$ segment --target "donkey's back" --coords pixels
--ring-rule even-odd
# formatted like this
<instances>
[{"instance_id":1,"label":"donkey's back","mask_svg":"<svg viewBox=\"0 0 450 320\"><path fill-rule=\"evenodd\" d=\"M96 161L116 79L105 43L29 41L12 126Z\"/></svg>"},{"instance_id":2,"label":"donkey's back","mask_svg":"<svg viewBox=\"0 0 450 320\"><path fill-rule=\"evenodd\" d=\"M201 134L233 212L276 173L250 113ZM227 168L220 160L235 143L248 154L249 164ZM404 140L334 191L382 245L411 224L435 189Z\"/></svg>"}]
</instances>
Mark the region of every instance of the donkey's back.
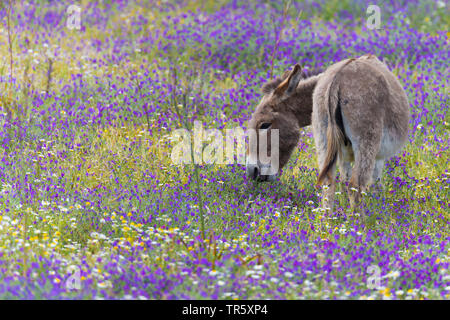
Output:
<instances>
[{"instance_id":1,"label":"donkey's back","mask_svg":"<svg viewBox=\"0 0 450 320\"><path fill-rule=\"evenodd\" d=\"M313 105L312 124L320 168L319 183L324 182L332 187L324 197L329 200L324 204L331 208L334 191L334 183L335 165L338 164L344 180L349 182L351 190L357 190L356 195L351 196L352 203L359 202L359 195L369 183L380 180L385 159L392 156L401 149L407 140L409 116L409 107L407 97L401 85L397 79L382 62L372 55L365 55L359 58L344 60L328 68L318 82L313 95Z\"/></svg>"}]
</instances>

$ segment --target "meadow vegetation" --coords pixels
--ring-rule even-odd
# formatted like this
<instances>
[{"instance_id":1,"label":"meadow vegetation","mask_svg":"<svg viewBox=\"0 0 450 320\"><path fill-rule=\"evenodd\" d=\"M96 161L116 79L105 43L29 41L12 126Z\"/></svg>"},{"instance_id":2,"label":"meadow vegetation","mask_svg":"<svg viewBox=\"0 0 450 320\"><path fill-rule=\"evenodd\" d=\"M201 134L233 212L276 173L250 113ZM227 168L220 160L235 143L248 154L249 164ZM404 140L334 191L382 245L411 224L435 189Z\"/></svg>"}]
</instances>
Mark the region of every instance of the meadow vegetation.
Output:
<instances>
[{"instance_id":1,"label":"meadow vegetation","mask_svg":"<svg viewBox=\"0 0 450 320\"><path fill-rule=\"evenodd\" d=\"M367 1L315 1L293 2L283 15L286 2L211 1L81 1L81 30L66 28L68 1L35 1L2 3L0 20L0 102L0 298L219 299L449 299L450 295L450 245L449 160L450 120L448 111L449 19L448 3L429 1L380 1L382 29L372 30L365 28ZM200 122L206 128L244 128L261 97L261 85L270 79L272 57L274 77L299 62L306 70L322 66L370 52L384 61L399 78L408 95L412 112L409 141L403 151L386 163L383 193L365 195L367 222L351 212L347 199L338 193L334 212L320 210L320 190L315 187L318 172L313 138L309 126L302 131L299 145L278 181L270 184L256 184L246 178L243 165L173 165L170 156L173 145L170 132ZM374 276L380 281L375 287L371 285Z\"/></svg>"}]
</instances>

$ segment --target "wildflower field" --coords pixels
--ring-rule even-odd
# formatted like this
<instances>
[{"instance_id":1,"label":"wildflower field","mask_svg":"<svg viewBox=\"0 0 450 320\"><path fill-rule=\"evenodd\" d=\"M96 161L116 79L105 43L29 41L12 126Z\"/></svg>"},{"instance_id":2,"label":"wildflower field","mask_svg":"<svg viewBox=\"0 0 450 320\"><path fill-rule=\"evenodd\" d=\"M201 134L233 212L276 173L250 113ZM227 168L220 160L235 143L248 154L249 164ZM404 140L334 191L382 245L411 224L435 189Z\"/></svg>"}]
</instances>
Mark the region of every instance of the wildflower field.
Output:
<instances>
[{"instance_id":1,"label":"wildflower field","mask_svg":"<svg viewBox=\"0 0 450 320\"><path fill-rule=\"evenodd\" d=\"M369 1L213 1L51 1L1 1L0 16L0 295L1 299L420 299L450 299L450 248L449 157L450 127L448 86L450 54L449 45L449 6L443 1L373 1L380 9L380 27L373 29L367 26ZM338 61L368 53L378 56L398 76L409 98L411 113L409 140L404 149L385 164L384 189L380 194L369 193L364 197L366 220L350 210L348 200L339 190L333 212L320 210L321 190L315 187L318 171L311 127L302 129L300 142L281 177L274 183L255 183L246 177L244 164L174 164L171 157L174 142L170 133L179 128L192 129L195 122L209 129L244 128L262 96L261 85L299 62L305 70L324 68Z\"/></svg>"}]
</instances>

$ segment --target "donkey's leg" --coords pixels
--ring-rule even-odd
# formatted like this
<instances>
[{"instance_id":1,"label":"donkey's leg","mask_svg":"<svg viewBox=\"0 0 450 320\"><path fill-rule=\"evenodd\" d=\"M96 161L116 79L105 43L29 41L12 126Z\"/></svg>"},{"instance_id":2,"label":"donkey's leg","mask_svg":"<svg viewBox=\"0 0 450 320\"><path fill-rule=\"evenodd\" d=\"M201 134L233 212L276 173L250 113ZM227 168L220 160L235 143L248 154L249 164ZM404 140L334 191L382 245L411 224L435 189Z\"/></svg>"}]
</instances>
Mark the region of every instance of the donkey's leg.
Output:
<instances>
[{"instance_id":1,"label":"donkey's leg","mask_svg":"<svg viewBox=\"0 0 450 320\"><path fill-rule=\"evenodd\" d=\"M358 144L358 148L355 148L354 152L355 154L355 163L353 168L349 186L350 186L350 201L352 208L356 209L360 205L361 197L362 193L366 191L366 187L370 182L374 172L375 162L375 157L378 152L379 146L379 139L375 139L370 141L365 141Z\"/></svg>"},{"instance_id":2,"label":"donkey's leg","mask_svg":"<svg viewBox=\"0 0 450 320\"><path fill-rule=\"evenodd\" d=\"M338 161L339 170L341 179L340 179L342 183L349 182L349 181L351 177L352 167L351 168L351 163L350 161L346 161L343 159L339 158Z\"/></svg>"},{"instance_id":3,"label":"donkey's leg","mask_svg":"<svg viewBox=\"0 0 450 320\"><path fill-rule=\"evenodd\" d=\"M348 195L348 183L351 177L352 168L351 163L353 159L353 152L350 146L345 146L341 148L341 153L338 158L338 165L340 173L340 180L342 187L343 192Z\"/></svg>"},{"instance_id":4,"label":"donkey's leg","mask_svg":"<svg viewBox=\"0 0 450 320\"><path fill-rule=\"evenodd\" d=\"M326 210L333 210L334 206L334 202L336 182L335 176L336 170L336 164L334 164L330 170L328 174L324 180L322 187L322 208ZM318 152L318 158L319 168L322 168L324 165L326 157L326 146L327 142L326 138L324 139L316 139L316 145Z\"/></svg>"},{"instance_id":5,"label":"donkey's leg","mask_svg":"<svg viewBox=\"0 0 450 320\"><path fill-rule=\"evenodd\" d=\"M317 151L317 156L319 168L323 168L325 163L327 152L327 135L328 117L327 113L323 113L317 112L320 108L316 106L313 112L312 117L312 126L314 137L315 146ZM322 209L328 210L328 207L332 211L334 206L335 186L335 178L336 164L334 164L326 177L323 182L322 189Z\"/></svg>"},{"instance_id":6,"label":"donkey's leg","mask_svg":"<svg viewBox=\"0 0 450 320\"><path fill-rule=\"evenodd\" d=\"M382 192L384 188L382 181L381 182L384 166L385 159L377 159L375 163L372 179L372 185L373 189L377 192Z\"/></svg>"},{"instance_id":7,"label":"donkey's leg","mask_svg":"<svg viewBox=\"0 0 450 320\"><path fill-rule=\"evenodd\" d=\"M348 186L352 171L351 162L343 160L344 159L340 159L339 158L338 163L340 174L341 189L343 194L348 197L350 196L350 191Z\"/></svg>"},{"instance_id":8,"label":"donkey's leg","mask_svg":"<svg viewBox=\"0 0 450 320\"><path fill-rule=\"evenodd\" d=\"M335 173L336 165L334 165L332 169L329 171L329 175L327 177L324 181L324 183L322 187L322 208L326 210L330 210L333 211L334 205L335 189L336 185L335 178Z\"/></svg>"}]
</instances>

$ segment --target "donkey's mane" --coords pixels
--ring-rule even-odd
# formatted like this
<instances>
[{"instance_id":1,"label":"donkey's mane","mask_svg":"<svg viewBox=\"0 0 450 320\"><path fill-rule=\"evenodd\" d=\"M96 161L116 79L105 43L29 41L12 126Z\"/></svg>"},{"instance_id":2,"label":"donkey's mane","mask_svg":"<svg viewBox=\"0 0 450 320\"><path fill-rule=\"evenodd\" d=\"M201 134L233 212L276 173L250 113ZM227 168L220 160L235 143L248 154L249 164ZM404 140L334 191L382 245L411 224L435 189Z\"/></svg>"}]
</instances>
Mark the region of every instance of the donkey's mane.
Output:
<instances>
[{"instance_id":1,"label":"donkey's mane","mask_svg":"<svg viewBox=\"0 0 450 320\"><path fill-rule=\"evenodd\" d=\"M263 85L261 91L265 94L269 94L279 86L279 84L287 78L289 74L289 71L287 71L280 77L278 77L269 81ZM316 75L317 75L323 72L323 68L313 68L315 69L307 70L302 70L302 80L304 80Z\"/></svg>"}]
</instances>

